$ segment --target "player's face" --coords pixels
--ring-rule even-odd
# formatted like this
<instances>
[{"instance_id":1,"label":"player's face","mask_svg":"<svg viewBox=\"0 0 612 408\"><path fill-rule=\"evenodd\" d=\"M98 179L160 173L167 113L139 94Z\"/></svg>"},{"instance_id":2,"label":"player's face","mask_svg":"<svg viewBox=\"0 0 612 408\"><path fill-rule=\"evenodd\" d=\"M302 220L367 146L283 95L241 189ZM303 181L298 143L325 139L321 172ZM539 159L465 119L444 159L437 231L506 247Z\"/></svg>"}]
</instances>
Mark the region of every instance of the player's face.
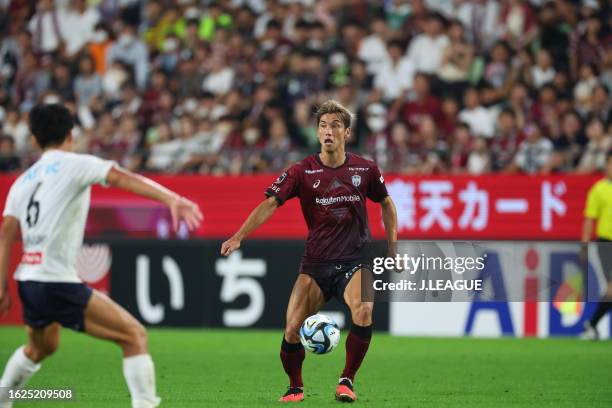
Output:
<instances>
[{"instance_id":1,"label":"player's face","mask_svg":"<svg viewBox=\"0 0 612 408\"><path fill-rule=\"evenodd\" d=\"M350 128L346 128L337 114L333 113L329 113L322 116L319 122L318 129L318 137L323 151L330 153L336 152L339 148L343 148L350 134Z\"/></svg>"},{"instance_id":2,"label":"player's face","mask_svg":"<svg viewBox=\"0 0 612 408\"><path fill-rule=\"evenodd\" d=\"M612 156L608 158L606 165L606 174L607 178L612 179Z\"/></svg>"}]
</instances>

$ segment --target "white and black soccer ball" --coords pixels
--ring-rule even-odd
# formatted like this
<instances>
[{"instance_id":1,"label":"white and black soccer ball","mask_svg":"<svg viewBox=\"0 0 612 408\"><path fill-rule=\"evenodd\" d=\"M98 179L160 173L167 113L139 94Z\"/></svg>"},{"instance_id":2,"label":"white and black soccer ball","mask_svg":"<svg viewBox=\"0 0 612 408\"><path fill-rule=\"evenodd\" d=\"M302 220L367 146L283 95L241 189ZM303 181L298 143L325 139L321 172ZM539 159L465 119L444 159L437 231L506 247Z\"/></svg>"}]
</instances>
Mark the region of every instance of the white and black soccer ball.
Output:
<instances>
[{"instance_id":1,"label":"white and black soccer ball","mask_svg":"<svg viewBox=\"0 0 612 408\"><path fill-rule=\"evenodd\" d=\"M317 314L307 318L302 325L299 332L300 341L305 349L316 354L326 354L336 348L340 340L340 331L337 324L333 320L326 316L321 314Z\"/></svg>"}]
</instances>

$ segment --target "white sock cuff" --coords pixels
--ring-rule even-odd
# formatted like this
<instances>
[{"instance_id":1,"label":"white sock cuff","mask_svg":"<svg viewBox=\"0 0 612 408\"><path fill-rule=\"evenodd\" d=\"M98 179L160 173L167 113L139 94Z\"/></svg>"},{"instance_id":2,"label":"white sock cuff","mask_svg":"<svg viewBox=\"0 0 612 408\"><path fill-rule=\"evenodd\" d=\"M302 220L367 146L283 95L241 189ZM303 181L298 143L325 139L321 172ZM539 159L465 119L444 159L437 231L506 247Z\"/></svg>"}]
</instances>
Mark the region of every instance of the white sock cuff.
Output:
<instances>
[{"instance_id":1,"label":"white sock cuff","mask_svg":"<svg viewBox=\"0 0 612 408\"><path fill-rule=\"evenodd\" d=\"M25 353L25 346L22 346L16 350L15 354L18 359L20 364L29 372L33 374L38 371L41 367L41 363L36 363L29 358Z\"/></svg>"},{"instance_id":2,"label":"white sock cuff","mask_svg":"<svg viewBox=\"0 0 612 408\"><path fill-rule=\"evenodd\" d=\"M153 362L152 358L151 358L150 354L138 354L140 355L136 355L128 357L124 357L123 362L125 368L125 364L129 365L152 364Z\"/></svg>"}]
</instances>

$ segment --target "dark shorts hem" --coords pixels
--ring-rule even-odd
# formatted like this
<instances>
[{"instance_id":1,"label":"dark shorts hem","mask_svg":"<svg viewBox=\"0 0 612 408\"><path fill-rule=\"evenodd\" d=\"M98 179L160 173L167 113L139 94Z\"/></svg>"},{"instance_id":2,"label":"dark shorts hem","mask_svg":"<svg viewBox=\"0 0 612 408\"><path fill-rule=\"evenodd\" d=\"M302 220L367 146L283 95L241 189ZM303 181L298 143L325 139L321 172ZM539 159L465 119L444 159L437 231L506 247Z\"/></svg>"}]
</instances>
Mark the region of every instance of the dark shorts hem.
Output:
<instances>
[{"instance_id":1,"label":"dark shorts hem","mask_svg":"<svg viewBox=\"0 0 612 408\"><path fill-rule=\"evenodd\" d=\"M18 289L23 308L23 319L26 325L38 329L43 328L53 323L58 323L67 328L81 332L85 330L84 319L84 312L93 292L91 288L82 283L71 283L28 281L18 281Z\"/></svg>"}]
</instances>

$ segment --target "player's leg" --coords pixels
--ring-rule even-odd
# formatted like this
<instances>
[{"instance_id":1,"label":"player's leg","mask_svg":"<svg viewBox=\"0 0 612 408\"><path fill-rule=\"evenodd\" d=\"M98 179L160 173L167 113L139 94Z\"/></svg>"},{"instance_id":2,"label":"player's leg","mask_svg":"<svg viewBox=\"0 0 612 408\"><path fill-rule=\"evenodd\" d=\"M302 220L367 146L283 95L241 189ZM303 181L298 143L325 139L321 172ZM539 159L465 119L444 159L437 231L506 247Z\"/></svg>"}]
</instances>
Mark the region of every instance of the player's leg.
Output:
<instances>
[{"instance_id":1,"label":"player's leg","mask_svg":"<svg viewBox=\"0 0 612 408\"><path fill-rule=\"evenodd\" d=\"M350 309L352 321L352 325L346 340L346 360L344 369L340 377L339 384L336 390L336 399L343 401L350 402L354 401L356 397L353 391L353 382L356 374L368 350L372 334L372 324L373 302L363 302L361 294L361 284L362 270L360 269L353 274L344 291L343 297L345 302Z\"/></svg>"},{"instance_id":2,"label":"player's leg","mask_svg":"<svg viewBox=\"0 0 612 408\"><path fill-rule=\"evenodd\" d=\"M585 323L585 330L582 335L582 339L595 340L599 340L599 333L597 329L597 326L599 322L612 307L612 282L608 280L608 282L605 294L601 298L593 315L589 321Z\"/></svg>"},{"instance_id":3,"label":"player's leg","mask_svg":"<svg viewBox=\"0 0 612 408\"><path fill-rule=\"evenodd\" d=\"M287 308L285 329L280 354L283 367L289 378L290 383L288 392L279 400L285 402L301 401L303 397L302 364L305 357L305 351L299 340L299 330L303 322L308 316L317 312L325 302L323 294L315 280L307 274L299 274L292 291Z\"/></svg>"},{"instance_id":4,"label":"player's leg","mask_svg":"<svg viewBox=\"0 0 612 408\"><path fill-rule=\"evenodd\" d=\"M8 388L13 389L19 389L23 388L29 379L40 369L42 360L46 358L55 352L59 344L59 339L60 325L56 323L52 323L42 328L34 328L26 326L28 337L28 343L24 346L19 347L9 359L5 367L4 372L0 381L0 408L10 408L13 404L8 402Z\"/></svg>"},{"instance_id":5,"label":"player's leg","mask_svg":"<svg viewBox=\"0 0 612 408\"><path fill-rule=\"evenodd\" d=\"M599 322L612 307L612 243L608 242L599 242L597 246L598 250L598 253L604 276L607 282L607 288L605 293L600 300L594 313L590 320L585 325L585 331L582 336L582 338L587 339L597 340L599 337L597 326Z\"/></svg>"},{"instance_id":6,"label":"player's leg","mask_svg":"<svg viewBox=\"0 0 612 408\"><path fill-rule=\"evenodd\" d=\"M108 297L98 291L94 291L85 310L85 332L95 337L112 341L118 344L123 349L123 373L129 389L132 401L132 407L137 408L154 407L158 406L161 400L156 394L155 377L155 371L153 361L148 353L147 336L145 328L123 308Z\"/></svg>"}]
</instances>

